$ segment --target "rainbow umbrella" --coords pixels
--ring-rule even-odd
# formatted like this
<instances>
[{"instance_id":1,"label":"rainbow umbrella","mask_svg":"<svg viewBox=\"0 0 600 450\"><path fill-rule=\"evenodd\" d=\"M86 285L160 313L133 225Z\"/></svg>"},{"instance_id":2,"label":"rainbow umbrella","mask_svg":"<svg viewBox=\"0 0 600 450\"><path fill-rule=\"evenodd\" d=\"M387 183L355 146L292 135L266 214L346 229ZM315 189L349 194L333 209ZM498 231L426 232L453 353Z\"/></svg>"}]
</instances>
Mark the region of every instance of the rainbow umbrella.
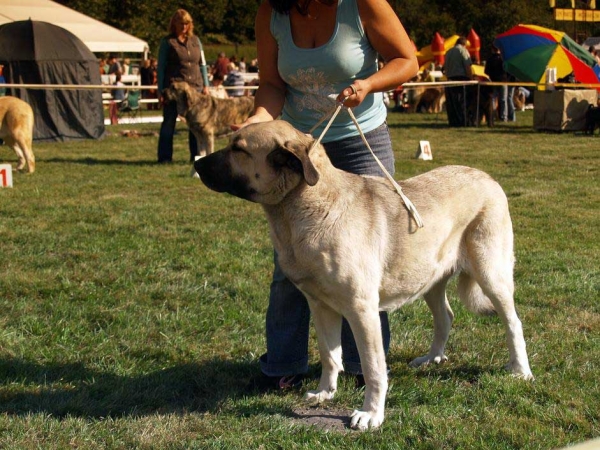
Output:
<instances>
[{"instance_id":1,"label":"rainbow umbrella","mask_svg":"<svg viewBox=\"0 0 600 450\"><path fill-rule=\"evenodd\" d=\"M578 83L600 83L600 70L589 52L566 35L565 33L533 25L518 25L499 35L494 39L494 45L499 48L503 57L505 70L521 81L546 84L546 68L556 68L557 74L557 79L563 78L572 73Z\"/></svg>"}]
</instances>

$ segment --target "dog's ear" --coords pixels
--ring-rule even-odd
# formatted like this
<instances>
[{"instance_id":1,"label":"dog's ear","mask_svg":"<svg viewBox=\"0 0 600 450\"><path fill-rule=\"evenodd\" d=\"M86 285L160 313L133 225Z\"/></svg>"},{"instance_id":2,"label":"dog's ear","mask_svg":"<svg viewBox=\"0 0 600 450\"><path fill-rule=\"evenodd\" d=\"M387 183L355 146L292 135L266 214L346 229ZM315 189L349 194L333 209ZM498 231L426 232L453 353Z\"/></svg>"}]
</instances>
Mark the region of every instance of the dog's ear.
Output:
<instances>
[{"instance_id":1,"label":"dog's ear","mask_svg":"<svg viewBox=\"0 0 600 450\"><path fill-rule=\"evenodd\" d=\"M308 155L309 146L299 141L287 141L283 146L272 152L269 156L270 163L275 167L287 167L297 172L302 174L305 180L309 186L313 186L319 181L319 174Z\"/></svg>"}]
</instances>

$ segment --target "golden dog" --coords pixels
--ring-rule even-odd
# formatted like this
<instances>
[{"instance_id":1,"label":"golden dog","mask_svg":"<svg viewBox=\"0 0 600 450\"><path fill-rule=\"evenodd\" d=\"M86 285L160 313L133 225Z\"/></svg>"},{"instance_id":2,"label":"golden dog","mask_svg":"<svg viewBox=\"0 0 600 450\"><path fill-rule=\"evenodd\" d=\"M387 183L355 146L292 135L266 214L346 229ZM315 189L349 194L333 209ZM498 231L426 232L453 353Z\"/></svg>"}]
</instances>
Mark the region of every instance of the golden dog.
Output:
<instances>
[{"instance_id":1,"label":"golden dog","mask_svg":"<svg viewBox=\"0 0 600 450\"><path fill-rule=\"evenodd\" d=\"M252 112L254 105L253 97L245 96L222 99L200 93L184 81L172 83L170 87L163 91L165 100L177 102L177 113L185 119L189 128L198 140L199 155L204 156L214 152L214 140L215 136L231 133L231 124L244 122Z\"/></svg>"},{"instance_id":2,"label":"golden dog","mask_svg":"<svg viewBox=\"0 0 600 450\"><path fill-rule=\"evenodd\" d=\"M234 135L228 147L194 163L202 182L210 189L262 204L270 226L271 238L284 273L306 296L314 318L322 366L322 375L317 390L309 391L305 397L311 404L333 399L337 386L338 372L342 371L341 338L342 316L349 322L357 344L366 385L363 408L352 415L350 427L362 429L379 427L384 419L384 406L388 383L379 316L379 310L392 311L423 296L433 315L434 337L428 354L413 359L412 366L446 362L445 348L454 316L446 297L446 285L452 277L458 275L458 295L470 311L481 313L497 312L505 326L509 357L508 369L517 377L532 379L521 323L513 303L513 234L507 199L501 187L488 175L478 170L461 166L442 167L400 183L405 193L416 206L424 222L424 228L417 229L400 197L386 179L352 174L334 168L321 145L280 120L246 126Z\"/></svg>"},{"instance_id":3,"label":"golden dog","mask_svg":"<svg viewBox=\"0 0 600 450\"><path fill-rule=\"evenodd\" d=\"M29 173L35 172L35 158L32 150L32 146L34 119L33 111L29 104L18 98L9 96L0 97L0 139L4 140L7 145L12 148L18 158L17 170L24 170L26 165Z\"/></svg>"}]
</instances>

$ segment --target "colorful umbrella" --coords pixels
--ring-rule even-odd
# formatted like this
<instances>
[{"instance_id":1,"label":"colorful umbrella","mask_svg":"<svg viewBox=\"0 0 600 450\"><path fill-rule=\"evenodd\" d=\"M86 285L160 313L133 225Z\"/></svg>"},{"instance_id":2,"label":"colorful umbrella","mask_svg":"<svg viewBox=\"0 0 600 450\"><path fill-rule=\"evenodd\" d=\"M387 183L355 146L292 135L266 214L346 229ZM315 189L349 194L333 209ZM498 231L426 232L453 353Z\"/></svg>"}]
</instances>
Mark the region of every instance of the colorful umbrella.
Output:
<instances>
[{"instance_id":1,"label":"colorful umbrella","mask_svg":"<svg viewBox=\"0 0 600 450\"><path fill-rule=\"evenodd\" d=\"M533 25L517 25L506 32L497 36L493 44L501 51L504 61L505 70L521 81L534 82L540 84L546 84L546 68L556 68L557 79L563 78L572 73L578 83L600 83L600 79L594 70L595 60L588 51L571 39L565 33Z\"/></svg>"}]
</instances>

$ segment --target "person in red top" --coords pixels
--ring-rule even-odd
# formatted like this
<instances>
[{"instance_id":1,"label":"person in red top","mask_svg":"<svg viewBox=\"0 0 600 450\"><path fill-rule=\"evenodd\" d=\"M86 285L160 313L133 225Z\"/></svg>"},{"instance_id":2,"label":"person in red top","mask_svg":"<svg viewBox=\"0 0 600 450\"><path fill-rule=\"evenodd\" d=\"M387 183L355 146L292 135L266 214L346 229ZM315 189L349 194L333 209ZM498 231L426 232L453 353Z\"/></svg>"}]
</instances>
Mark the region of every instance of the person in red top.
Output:
<instances>
[{"instance_id":1,"label":"person in red top","mask_svg":"<svg viewBox=\"0 0 600 450\"><path fill-rule=\"evenodd\" d=\"M212 84L216 87L221 85L229 71L230 60L226 57L225 53L221 52L218 57L213 67L213 72L212 70L213 77Z\"/></svg>"}]
</instances>

